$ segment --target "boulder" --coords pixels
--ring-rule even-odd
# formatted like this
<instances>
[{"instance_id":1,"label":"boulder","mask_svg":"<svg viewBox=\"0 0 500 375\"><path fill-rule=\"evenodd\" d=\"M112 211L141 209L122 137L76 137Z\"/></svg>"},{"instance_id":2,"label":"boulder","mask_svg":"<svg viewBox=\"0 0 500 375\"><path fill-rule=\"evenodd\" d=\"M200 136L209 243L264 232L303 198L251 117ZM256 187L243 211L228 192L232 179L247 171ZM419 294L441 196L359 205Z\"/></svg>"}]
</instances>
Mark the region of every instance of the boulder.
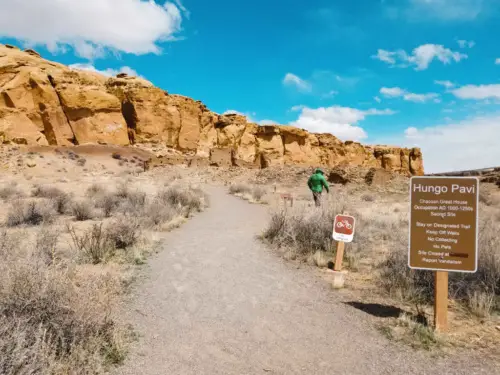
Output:
<instances>
[{"instance_id":1,"label":"boulder","mask_svg":"<svg viewBox=\"0 0 500 375\"><path fill-rule=\"evenodd\" d=\"M233 150L228 148L215 148L210 151L210 164L211 166L222 167L229 167L233 165Z\"/></svg>"},{"instance_id":2,"label":"boulder","mask_svg":"<svg viewBox=\"0 0 500 375\"><path fill-rule=\"evenodd\" d=\"M393 177L392 173L384 169L378 168L371 168L365 177L365 181L367 185L380 186L385 186L391 181Z\"/></svg>"}]
</instances>

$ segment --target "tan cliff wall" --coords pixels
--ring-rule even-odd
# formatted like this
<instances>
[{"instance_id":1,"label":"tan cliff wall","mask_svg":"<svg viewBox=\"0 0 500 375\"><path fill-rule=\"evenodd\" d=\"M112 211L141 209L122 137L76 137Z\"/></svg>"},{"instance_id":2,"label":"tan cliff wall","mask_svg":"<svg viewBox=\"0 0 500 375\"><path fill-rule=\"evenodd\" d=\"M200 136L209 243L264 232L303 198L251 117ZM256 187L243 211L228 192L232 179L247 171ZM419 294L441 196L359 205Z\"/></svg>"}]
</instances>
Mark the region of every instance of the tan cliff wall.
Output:
<instances>
[{"instance_id":1,"label":"tan cliff wall","mask_svg":"<svg viewBox=\"0 0 500 375\"><path fill-rule=\"evenodd\" d=\"M374 167L379 167L407 175L423 175L423 163L421 150L382 146L364 146L356 142L343 142L331 134L313 134L301 129L288 126L259 126L238 115L219 115L209 110L199 101L178 95L171 95L143 79L121 75L111 78L92 72L73 70L63 65L42 59L34 50L21 51L14 47L0 45L0 142L34 145L78 145L91 143L121 145L148 143L160 144L200 160L207 159L208 163L219 164L223 158L231 165L262 168L279 165L303 165L332 167L344 165ZM217 158L218 162L210 159Z\"/></svg>"}]
</instances>

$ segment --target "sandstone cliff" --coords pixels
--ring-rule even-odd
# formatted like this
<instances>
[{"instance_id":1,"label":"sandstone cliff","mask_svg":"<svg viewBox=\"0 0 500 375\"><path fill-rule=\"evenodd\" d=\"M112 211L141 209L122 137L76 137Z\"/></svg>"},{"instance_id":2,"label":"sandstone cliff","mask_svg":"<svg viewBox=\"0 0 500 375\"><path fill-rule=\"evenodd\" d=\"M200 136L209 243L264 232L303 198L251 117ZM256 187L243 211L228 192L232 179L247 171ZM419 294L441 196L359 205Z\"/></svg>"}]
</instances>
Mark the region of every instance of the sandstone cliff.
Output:
<instances>
[{"instance_id":1,"label":"sandstone cliff","mask_svg":"<svg viewBox=\"0 0 500 375\"><path fill-rule=\"evenodd\" d=\"M238 115L219 115L207 109L202 103L183 96L169 94L145 80L120 74L116 77L110 78L91 72L73 70L63 65L42 59L34 50L22 51L14 47L0 45L0 142L33 145L79 145L91 143L121 145L148 143L161 144L188 156L193 160L205 160L206 164L221 165L230 165L261 168L278 165L303 165L333 167L344 165L378 167L408 175L423 175L422 154L418 148L410 149L381 146L365 146L355 142L343 142L329 134L311 134L304 130L288 126L259 126Z\"/></svg>"}]
</instances>

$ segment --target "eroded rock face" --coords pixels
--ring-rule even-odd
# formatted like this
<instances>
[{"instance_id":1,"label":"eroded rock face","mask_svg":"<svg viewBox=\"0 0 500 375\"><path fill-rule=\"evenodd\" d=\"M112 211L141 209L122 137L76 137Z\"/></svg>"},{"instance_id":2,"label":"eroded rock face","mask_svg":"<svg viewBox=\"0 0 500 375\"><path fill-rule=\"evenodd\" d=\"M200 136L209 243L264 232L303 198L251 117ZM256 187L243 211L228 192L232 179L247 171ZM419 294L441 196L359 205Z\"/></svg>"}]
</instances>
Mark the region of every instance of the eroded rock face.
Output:
<instances>
[{"instance_id":1,"label":"eroded rock face","mask_svg":"<svg viewBox=\"0 0 500 375\"><path fill-rule=\"evenodd\" d=\"M24 51L0 45L0 141L4 143L18 143L32 145L65 145L93 143L123 145L147 143L160 144L176 151L178 160L184 154L200 165L233 165L245 167L260 167L292 165L335 167L342 166L357 166L382 169L406 175L423 175L422 155L419 149L407 149L383 146L364 146L355 142L343 142L331 134L311 134L304 130L288 126L261 126L248 122L244 116L233 114L220 115L210 111L201 102L178 95L172 95L143 79L120 74L112 79L93 72L73 70L63 65L44 60L33 50Z\"/></svg>"}]
</instances>

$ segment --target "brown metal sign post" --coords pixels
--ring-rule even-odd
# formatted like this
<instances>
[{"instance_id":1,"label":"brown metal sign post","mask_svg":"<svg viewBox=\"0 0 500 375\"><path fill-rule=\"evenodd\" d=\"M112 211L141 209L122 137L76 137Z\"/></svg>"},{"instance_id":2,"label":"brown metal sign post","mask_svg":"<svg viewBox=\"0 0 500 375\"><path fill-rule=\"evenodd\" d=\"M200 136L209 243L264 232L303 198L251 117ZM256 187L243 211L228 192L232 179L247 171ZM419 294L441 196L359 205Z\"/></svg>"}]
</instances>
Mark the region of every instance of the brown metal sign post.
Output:
<instances>
[{"instance_id":1,"label":"brown metal sign post","mask_svg":"<svg viewBox=\"0 0 500 375\"><path fill-rule=\"evenodd\" d=\"M477 178L471 177L412 177L410 184L409 262L409 268L435 271L435 327L437 331L443 331L447 329L448 282L448 272L463 272L474 273L477 269L478 206L479 188L479 182Z\"/></svg>"}]
</instances>

